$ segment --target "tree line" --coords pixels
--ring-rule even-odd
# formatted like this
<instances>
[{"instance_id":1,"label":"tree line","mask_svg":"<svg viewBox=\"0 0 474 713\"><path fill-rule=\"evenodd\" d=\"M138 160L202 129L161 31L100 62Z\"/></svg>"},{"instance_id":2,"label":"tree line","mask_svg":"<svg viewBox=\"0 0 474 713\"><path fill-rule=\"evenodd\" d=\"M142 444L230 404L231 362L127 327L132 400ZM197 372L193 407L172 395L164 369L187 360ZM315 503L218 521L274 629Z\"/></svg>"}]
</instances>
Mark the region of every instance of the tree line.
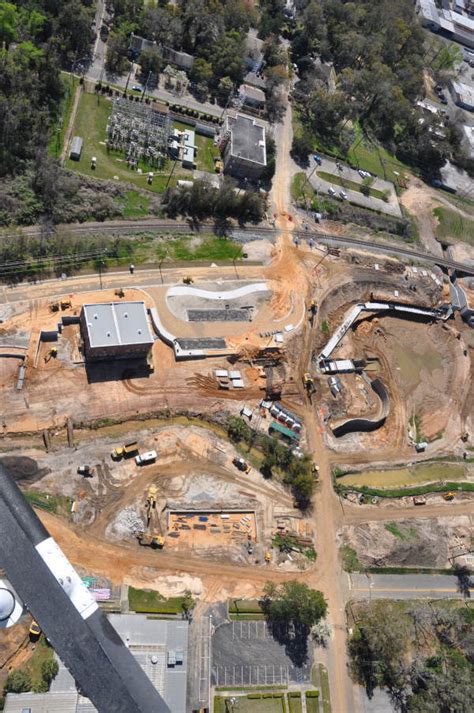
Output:
<instances>
[{"instance_id":1,"label":"tree line","mask_svg":"<svg viewBox=\"0 0 474 713\"><path fill-rule=\"evenodd\" d=\"M439 118L426 115L415 103L424 96L423 72L430 62L426 53L425 34L417 18L412 0L360 0L355 4L338 0L297 0L299 22L292 38L292 55L298 66L301 79L296 85L294 95L302 122L310 133L297 138L293 147L296 155L306 157L312 147L311 134L319 138L322 143L346 151L354 140L353 125L358 124L367 136L379 141L401 160L418 168L428 178L435 177L449 154L459 151L460 139L458 130L449 124L440 131ZM336 92L326 92L319 70L314 63L315 56L333 64L338 79Z\"/></svg>"}]
</instances>

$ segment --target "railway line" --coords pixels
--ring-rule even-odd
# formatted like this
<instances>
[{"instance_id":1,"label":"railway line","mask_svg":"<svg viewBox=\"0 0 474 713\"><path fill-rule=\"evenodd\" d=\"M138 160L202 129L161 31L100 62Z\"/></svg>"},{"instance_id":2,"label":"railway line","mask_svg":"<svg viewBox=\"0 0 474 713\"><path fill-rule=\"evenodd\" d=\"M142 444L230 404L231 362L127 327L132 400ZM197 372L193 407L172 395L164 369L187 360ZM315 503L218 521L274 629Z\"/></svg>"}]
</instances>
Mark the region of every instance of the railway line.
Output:
<instances>
[{"instance_id":1,"label":"railway line","mask_svg":"<svg viewBox=\"0 0 474 713\"><path fill-rule=\"evenodd\" d=\"M302 231L296 230L292 232L292 237L302 241L318 243L348 248L359 248L419 261L449 269L458 271L465 274L474 275L474 265L460 262L403 246L373 241L368 241L347 236L342 236L308 230ZM191 224L161 219L147 220L117 221L98 223L77 224L65 226L69 232L78 235L87 235L99 233L106 234L129 234L156 231L172 234L205 234L213 232L213 225L201 224L198 228ZM227 232L227 236L243 242L256 239L266 239L275 240L279 233L277 228L263 226L247 226L232 228ZM38 226L32 226L21 229L22 234L33 237L43 235L45 230ZM18 231L14 233L3 231L0 234L0 240L18 236Z\"/></svg>"}]
</instances>

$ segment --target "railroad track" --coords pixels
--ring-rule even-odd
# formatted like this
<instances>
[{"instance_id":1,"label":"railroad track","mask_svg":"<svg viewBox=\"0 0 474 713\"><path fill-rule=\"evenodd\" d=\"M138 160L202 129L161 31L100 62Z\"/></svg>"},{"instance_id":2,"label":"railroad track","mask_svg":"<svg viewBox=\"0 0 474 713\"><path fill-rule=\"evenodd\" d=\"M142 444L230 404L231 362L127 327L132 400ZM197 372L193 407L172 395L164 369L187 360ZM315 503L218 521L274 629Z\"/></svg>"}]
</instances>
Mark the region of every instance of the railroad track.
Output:
<instances>
[{"instance_id":1,"label":"railroad track","mask_svg":"<svg viewBox=\"0 0 474 713\"><path fill-rule=\"evenodd\" d=\"M293 231L292 236L302 241L312 240L316 243L329 243L343 247L357 247L428 263L461 272L470 275L474 275L474 266L398 245L364 240L347 236L343 236L306 230L306 231ZM76 235L85 235L99 233L123 233L128 234L140 232L157 231L174 234L199 233L206 233L213 232L213 226L205 224L197 227L188 224L167 220L158 219L154 220L121 221L87 224L80 224L64 226L70 232ZM275 238L279 232L276 228L261 226L246 226L231 229L227 233L228 237L238 238L246 235L258 238ZM23 234L34 237L45 233L39 226L30 226L22 229ZM13 233L2 231L0 235L0 239L18 236L18 232Z\"/></svg>"}]
</instances>

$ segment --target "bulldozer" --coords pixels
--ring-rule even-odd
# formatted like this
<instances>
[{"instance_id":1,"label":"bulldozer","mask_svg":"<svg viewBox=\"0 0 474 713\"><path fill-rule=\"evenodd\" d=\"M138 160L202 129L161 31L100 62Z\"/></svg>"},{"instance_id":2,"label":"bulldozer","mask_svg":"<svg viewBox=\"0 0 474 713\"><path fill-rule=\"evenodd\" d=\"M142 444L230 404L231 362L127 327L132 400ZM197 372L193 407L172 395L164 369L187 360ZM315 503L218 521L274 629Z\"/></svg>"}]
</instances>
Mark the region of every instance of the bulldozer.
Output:
<instances>
[{"instance_id":1,"label":"bulldozer","mask_svg":"<svg viewBox=\"0 0 474 713\"><path fill-rule=\"evenodd\" d=\"M160 519L157 510L157 500L158 486L152 485L148 488L145 506L146 529L138 533L137 537L140 544L145 546L149 546L153 548L163 548L164 544L164 539Z\"/></svg>"},{"instance_id":2,"label":"bulldozer","mask_svg":"<svg viewBox=\"0 0 474 713\"><path fill-rule=\"evenodd\" d=\"M445 501L451 501L454 499L455 495L453 492L447 492L443 494L443 497Z\"/></svg>"},{"instance_id":3,"label":"bulldozer","mask_svg":"<svg viewBox=\"0 0 474 713\"><path fill-rule=\"evenodd\" d=\"M72 307L72 303L71 300L61 300L60 304L61 308L63 311Z\"/></svg>"},{"instance_id":4,"label":"bulldozer","mask_svg":"<svg viewBox=\"0 0 474 713\"><path fill-rule=\"evenodd\" d=\"M192 277L190 276L185 276L183 279L183 283L189 285L194 283L194 281Z\"/></svg>"}]
</instances>

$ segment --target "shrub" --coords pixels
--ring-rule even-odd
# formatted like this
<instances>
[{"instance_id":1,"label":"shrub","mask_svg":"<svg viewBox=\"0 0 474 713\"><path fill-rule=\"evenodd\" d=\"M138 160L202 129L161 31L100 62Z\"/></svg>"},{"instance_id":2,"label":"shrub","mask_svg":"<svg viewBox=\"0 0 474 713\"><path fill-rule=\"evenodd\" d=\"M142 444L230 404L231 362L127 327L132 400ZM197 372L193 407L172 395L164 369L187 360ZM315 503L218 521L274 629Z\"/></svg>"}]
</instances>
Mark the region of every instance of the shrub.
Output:
<instances>
[{"instance_id":1,"label":"shrub","mask_svg":"<svg viewBox=\"0 0 474 713\"><path fill-rule=\"evenodd\" d=\"M309 698L318 698L320 694L319 690L309 690L311 691L306 691L306 697Z\"/></svg>"}]
</instances>

